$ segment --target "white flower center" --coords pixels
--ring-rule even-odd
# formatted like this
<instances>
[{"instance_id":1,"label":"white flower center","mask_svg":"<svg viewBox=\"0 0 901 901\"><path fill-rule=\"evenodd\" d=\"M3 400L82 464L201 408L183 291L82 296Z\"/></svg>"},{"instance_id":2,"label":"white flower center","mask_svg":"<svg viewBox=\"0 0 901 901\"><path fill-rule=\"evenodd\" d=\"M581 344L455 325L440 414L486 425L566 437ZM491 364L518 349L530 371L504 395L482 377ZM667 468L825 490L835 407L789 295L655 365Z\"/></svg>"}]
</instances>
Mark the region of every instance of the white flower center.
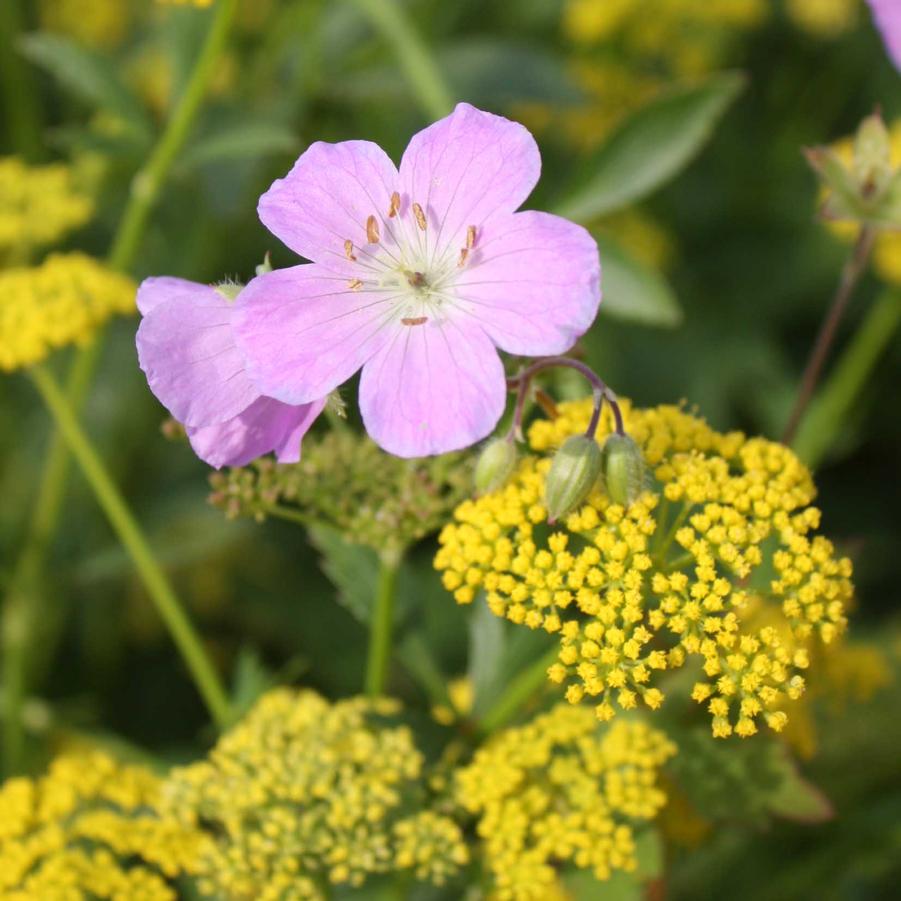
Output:
<instances>
[{"instance_id":1,"label":"white flower center","mask_svg":"<svg viewBox=\"0 0 901 901\"><path fill-rule=\"evenodd\" d=\"M349 283L350 289L384 295L387 302L385 315L407 326L424 325L432 319L443 320L459 302L453 287L457 276L470 260L477 241L477 228L473 225L468 226L463 247L457 247L434 232L421 205L415 201L403 205L399 193L393 192L386 216L369 215L365 224L366 244L357 246L349 238L344 241L345 256L356 265L356 276Z\"/></svg>"}]
</instances>

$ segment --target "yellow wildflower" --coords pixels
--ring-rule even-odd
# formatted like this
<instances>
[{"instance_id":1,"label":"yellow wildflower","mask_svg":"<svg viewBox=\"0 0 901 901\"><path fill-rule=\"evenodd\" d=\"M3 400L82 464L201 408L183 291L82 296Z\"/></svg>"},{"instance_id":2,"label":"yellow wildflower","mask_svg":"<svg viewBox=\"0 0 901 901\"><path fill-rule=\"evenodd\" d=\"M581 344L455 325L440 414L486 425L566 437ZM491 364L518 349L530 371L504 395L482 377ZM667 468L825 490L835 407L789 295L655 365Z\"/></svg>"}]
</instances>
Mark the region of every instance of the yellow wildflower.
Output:
<instances>
[{"instance_id":1,"label":"yellow wildflower","mask_svg":"<svg viewBox=\"0 0 901 901\"><path fill-rule=\"evenodd\" d=\"M128 313L134 310L136 288L131 279L80 253L51 255L39 266L13 268L0 272L0 371L10 371L40 362L54 349L71 344L82 344L88 341L99 327L115 313Z\"/></svg>"},{"instance_id":2,"label":"yellow wildflower","mask_svg":"<svg viewBox=\"0 0 901 901\"><path fill-rule=\"evenodd\" d=\"M659 768L675 751L675 747L663 734L639 721L619 721L608 727L600 727L590 709L561 704L522 727L499 732L476 753L471 764L456 773L456 799L466 810L478 815L477 829L488 869L493 873L493 897L499 901L521 901L550 897L557 889L557 867L567 864L592 871L597 880L606 880L614 870L634 870L636 865L633 821L653 819L667 799L656 783Z\"/></svg>"},{"instance_id":3,"label":"yellow wildflower","mask_svg":"<svg viewBox=\"0 0 901 901\"><path fill-rule=\"evenodd\" d=\"M461 676L449 682L447 688L449 705L443 704L435 705L432 709L432 716L439 723L443 725L450 725L459 719L467 717L472 711L474 700L474 686L472 680L469 676Z\"/></svg>"},{"instance_id":4,"label":"yellow wildflower","mask_svg":"<svg viewBox=\"0 0 901 901\"><path fill-rule=\"evenodd\" d=\"M811 533L819 524L811 475L790 450L779 444L737 433L719 434L702 420L673 405L643 410L624 405L626 429L639 445L656 483L627 508L611 502L600 486L561 524L549 529L542 501L551 452L569 435L585 431L593 404L590 400L560 404L556 420L535 422L529 431L531 449L505 488L458 506L454 521L443 529L435 564L458 603L469 603L481 591L494 614L560 635L560 655L547 674L553 683L567 683L566 696L573 704L590 697L601 721L641 704L655 710L665 700L656 683L661 670L678 668L690 658L700 661L706 679L697 683L691 697L710 711L715 736L751 736L761 719L778 732L785 723L781 705L802 695L809 648L815 637L827 644L845 628L845 608L852 595L850 560L836 557L828 539ZM756 624L752 615L761 603L768 605L785 629ZM612 426L605 413L597 437L603 443Z\"/></svg>"},{"instance_id":5,"label":"yellow wildflower","mask_svg":"<svg viewBox=\"0 0 901 901\"><path fill-rule=\"evenodd\" d=\"M176 901L171 879L192 872L206 839L199 833L172 820L163 819L155 812L160 796L161 781L146 768L121 765L102 753L94 753L57 758L44 778L13 778L0 787L0 896L7 901L65 901L87 897L107 899L140 898L149 901Z\"/></svg>"},{"instance_id":6,"label":"yellow wildflower","mask_svg":"<svg viewBox=\"0 0 901 901\"><path fill-rule=\"evenodd\" d=\"M85 223L93 212L93 204L90 198L81 193L76 186L71 168L63 163L31 167L17 157L0 157L0 259L20 263L31 250L56 242L69 232Z\"/></svg>"},{"instance_id":7,"label":"yellow wildflower","mask_svg":"<svg viewBox=\"0 0 901 901\"><path fill-rule=\"evenodd\" d=\"M199 865L201 890L223 899L321 899L323 883L361 885L369 874L408 869L418 878L442 884L466 861L467 853L459 827L446 816L422 810L406 814L412 796L421 791L422 759L408 727L384 722L399 713L399 705L392 700L356 698L331 704L313 692L277 689L264 696L248 716L220 740L206 760L171 773L167 790L171 811L188 825L211 829L213 839Z\"/></svg>"},{"instance_id":8,"label":"yellow wildflower","mask_svg":"<svg viewBox=\"0 0 901 901\"><path fill-rule=\"evenodd\" d=\"M892 285L901 285L901 231L886 231L877 234L872 254L873 268L879 277ZM897 119L889 127L889 134L891 149L891 162L893 167L901 166L901 119ZM830 230L840 239L849 243L856 238L859 226L853 222L839 221L829 223ZM850 165L853 157L853 138L849 137L838 141L831 146L846 165Z\"/></svg>"},{"instance_id":9,"label":"yellow wildflower","mask_svg":"<svg viewBox=\"0 0 901 901\"><path fill-rule=\"evenodd\" d=\"M215 0L158 0L156 1L162 5L191 5L197 7L203 8L211 6Z\"/></svg>"},{"instance_id":10,"label":"yellow wildflower","mask_svg":"<svg viewBox=\"0 0 901 901\"><path fill-rule=\"evenodd\" d=\"M818 38L834 38L852 29L857 23L861 0L786 0L786 10L789 17L797 27Z\"/></svg>"}]
</instances>

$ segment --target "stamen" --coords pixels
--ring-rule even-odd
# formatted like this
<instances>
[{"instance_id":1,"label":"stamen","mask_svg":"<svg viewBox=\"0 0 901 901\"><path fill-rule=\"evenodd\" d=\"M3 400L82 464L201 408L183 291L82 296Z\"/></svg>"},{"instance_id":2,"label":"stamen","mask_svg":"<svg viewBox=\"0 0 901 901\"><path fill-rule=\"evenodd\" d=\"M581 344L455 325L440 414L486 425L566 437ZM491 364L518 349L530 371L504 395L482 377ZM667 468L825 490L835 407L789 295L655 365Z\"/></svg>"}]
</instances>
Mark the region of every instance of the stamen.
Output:
<instances>
[{"instance_id":1,"label":"stamen","mask_svg":"<svg viewBox=\"0 0 901 901\"><path fill-rule=\"evenodd\" d=\"M426 280L424 274L421 272L411 272L407 271L405 274L408 282L413 288L419 288L426 285Z\"/></svg>"},{"instance_id":2,"label":"stamen","mask_svg":"<svg viewBox=\"0 0 901 901\"><path fill-rule=\"evenodd\" d=\"M427 227L427 221L422 208L419 203L415 202L412 205L413 214L416 220L417 224L421 230L425 231Z\"/></svg>"},{"instance_id":3,"label":"stamen","mask_svg":"<svg viewBox=\"0 0 901 901\"><path fill-rule=\"evenodd\" d=\"M353 251L353 245L352 240L348 239L344 241L344 248L345 256L351 261L356 261L357 259Z\"/></svg>"},{"instance_id":4,"label":"stamen","mask_svg":"<svg viewBox=\"0 0 901 901\"><path fill-rule=\"evenodd\" d=\"M367 239L370 244L378 244L380 239L379 228L375 215L370 215L367 219L366 226Z\"/></svg>"},{"instance_id":5,"label":"stamen","mask_svg":"<svg viewBox=\"0 0 901 901\"><path fill-rule=\"evenodd\" d=\"M420 317L410 318L402 318L401 321L402 324L408 326L415 326L425 324L428 320L428 318L424 316Z\"/></svg>"},{"instance_id":6,"label":"stamen","mask_svg":"<svg viewBox=\"0 0 901 901\"><path fill-rule=\"evenodd\" d=\"M354 291L360 290L363 286L363 282L359 279L354 279L349 282L349 288Z\"/></svg>"},{"instance_id":7,"label":"stamen","mask_svg":"<svg viewBox=\"0 0 901 901\"><path fill-rule=\"evenodd\" d=\"M465 247L461 249L459 258L457 266L462 268L465 264L469 253L469 248Z\"/></svg>"},{"instance_id":8,"label":"stamen","mask_svg":"<svg viewBox=\"0 0 901 901\"><path fill-rule=\"evenodd\" d=\"M400 203L400 194L396 191L391 194L389 210L388 211L388 218L394 218L399 213Z\"/></svg>"},{"instance_id":9,"label":"stamen","mask_svg":"<svg viewBox=\"0 0 901 901\"><path fill-rule=\"evenodd\" d=\"M469 225L467 229L466 245L466 249L470 250L474 247L476 240L476 234L477 230L475 225Z\"/></svg>"}]
</instances>

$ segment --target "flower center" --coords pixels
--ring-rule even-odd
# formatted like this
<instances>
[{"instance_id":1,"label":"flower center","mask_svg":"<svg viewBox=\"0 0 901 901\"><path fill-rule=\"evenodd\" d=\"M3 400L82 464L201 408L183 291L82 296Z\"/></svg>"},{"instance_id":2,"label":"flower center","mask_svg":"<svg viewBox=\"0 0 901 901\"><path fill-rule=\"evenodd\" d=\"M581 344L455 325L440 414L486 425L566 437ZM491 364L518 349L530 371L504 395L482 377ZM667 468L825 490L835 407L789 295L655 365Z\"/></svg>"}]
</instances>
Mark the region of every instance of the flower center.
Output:
<instances>
[{"instance_id":1,"label":"flower center","mask_svg":"<svg viewBox=\"0 0 901 901\"><path fill-rule=\"evenodd\" d=\"M357 245L350 239L344 239L344 254L348 260L356 264L354 277L349 282L350 289L385 295L386 314L406 325L423 325L432 318L445 318L458 301L454 288L457 274L471 261L477 239L477 226L468 226L462 248L451 239L443 240L441 233L443 224L435 228L419 201L403 202L398 192L393 192L385 215L370 214L365 223L366 243Z\"/></svg>"}]
</instances>

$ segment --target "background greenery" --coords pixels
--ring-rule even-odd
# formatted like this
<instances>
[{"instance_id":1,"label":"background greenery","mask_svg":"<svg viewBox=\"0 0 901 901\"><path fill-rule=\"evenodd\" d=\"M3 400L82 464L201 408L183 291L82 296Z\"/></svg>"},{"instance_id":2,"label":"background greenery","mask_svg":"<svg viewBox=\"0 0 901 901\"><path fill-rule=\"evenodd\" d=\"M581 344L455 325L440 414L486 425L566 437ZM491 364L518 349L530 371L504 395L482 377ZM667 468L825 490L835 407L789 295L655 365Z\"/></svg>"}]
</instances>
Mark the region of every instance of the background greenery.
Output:
<instances>
[{"instance_id":1,"label":"background greenery","mask_svg":"<svg viewBox=\"0 0 901 901\"><path fill-rule=\"evenodd\" d=\"M778 437L816 330L848 248L816 220L817 185L799 150L845 136L878 104L889 122L901 115L901 85L862 6L854 2L714 3L662 0L653 21L591 19L591 4L553 0L457 1L413 0L405 5L457 98L518 118L534 128L544 156L544 178L530 205L567 211L593 226L602 241L607 293L604 312L582 343L584 358L620 393L643 405L685 400L715 425ZM140 249L135 276L167 273L201 281L250 277L267 250L278 267L294 260L255 219L255 199L312 140L372 139L397 159L411 134L431 119L360 2L247 0L207 102L175 167ZM228 521L206 503L208 471L182 444L167 441L159 428L164 416L137 367L133 341L134 318L113 325L85 414L86 423L237 691L253 695L264 678L302 681L335 698L360 691L367 636L350 609L335 551L287 522ZM166 758L185 757L208 742L204 711L157 619L87 488L74 477L46 575L41 640L31 660L33 695L28 708L32 768L76 733L115 735ZM768 824L738 812L695 830L674 828L663 883L671 898L890 898L900 875L899 691L886 687L868 699L820 705L817 753L804 769L831 801L838 817L815 825ZM69 243L103 256L136 170L140 167L198 49L210 12L112 0L24 3L26 37L20 42L48 138L33 148L32 159L68 158L99 194L97 217ZM892 667L901 655L897 610L901 435L897 401L901 345L883 328L884 349L847 415L824 426L835 439L817 468L825 530L855 561L859 604L851 634L872 641ZM0 381L0 580L15 564L51 426L27 379L7 376ZM406 577L410 624L449 677L466 671L469 611L458 609L430 572L431 543L418 546ZM834 363L878 299L893 289L883 270L864 279L841 331ZM827 28L809 10L829 6L850 11L848 20ZM392 688L415 705L426 706L414 683L398 671ZM494 675L502 684L518 664L515 646ZM0 153L14 152L13 135L2 131ZM565 379L554 387L558 396L573 390Z\"/></svg>"}]
</instances>

